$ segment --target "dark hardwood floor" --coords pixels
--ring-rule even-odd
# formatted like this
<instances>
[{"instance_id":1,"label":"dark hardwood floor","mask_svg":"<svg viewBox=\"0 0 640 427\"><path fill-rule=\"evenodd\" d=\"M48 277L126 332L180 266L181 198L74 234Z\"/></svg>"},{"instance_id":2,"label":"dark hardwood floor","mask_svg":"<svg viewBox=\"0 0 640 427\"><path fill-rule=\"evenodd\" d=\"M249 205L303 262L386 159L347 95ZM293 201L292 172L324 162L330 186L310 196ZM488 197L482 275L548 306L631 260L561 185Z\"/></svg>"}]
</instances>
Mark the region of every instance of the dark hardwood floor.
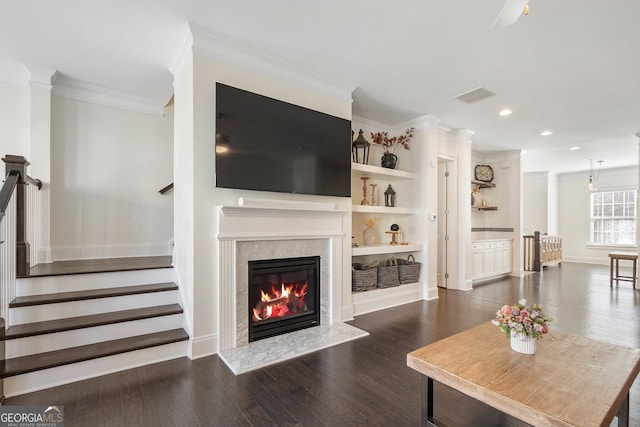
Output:
<instances>
[{"instance_id":1,"label":"dark hardwood floor","mask_svg":"<svg viewBox=\"0 0 640 427\"><path fill-rule=\"evenodd\" d=\"M406 354L417 348L491 319L502 304L515 302L522 297L541 304L554 319L551 328L631 347L640 348L640 290L632 290L630 282L609 288L608 267L566 263L559 267L550 267L541 274L530 274L522 278L508 278L479 286L468 292L440 289L438 300L417 302L357 317L351 324L370 332L370 336L313 353L290 361L235 377L217 356L190 361L185 358L144 367L7 399L6 405L64 405L66 426L263 426L351 426L355 425L420 426L420 375L406 366ZM524 425L446 387L435 384L435 414L439 425L460 426L520 426ZM640 426L640 380L635 380L630 398L631 426Z\"/></svg>"}]
</instances>

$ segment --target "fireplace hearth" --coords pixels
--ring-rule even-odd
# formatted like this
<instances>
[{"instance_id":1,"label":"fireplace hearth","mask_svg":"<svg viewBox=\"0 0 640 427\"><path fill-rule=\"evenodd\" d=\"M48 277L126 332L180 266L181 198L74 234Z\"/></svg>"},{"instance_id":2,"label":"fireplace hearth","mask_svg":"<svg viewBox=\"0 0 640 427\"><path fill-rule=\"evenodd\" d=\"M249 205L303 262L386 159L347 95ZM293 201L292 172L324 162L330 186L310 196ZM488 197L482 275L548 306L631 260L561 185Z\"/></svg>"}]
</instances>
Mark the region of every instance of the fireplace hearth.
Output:
<instances>
[{"instance_id":1,"label":"fireplace hearth","mask_svg":"<svg viewBox=\"0 0 640 427\"><path fill-rule=\"evenodd\" d=\"M249 342L320 325L320 256L315 256L294 258L248 261L248 276L249 284L248 288Z\"/></svg>"}]
</instances>

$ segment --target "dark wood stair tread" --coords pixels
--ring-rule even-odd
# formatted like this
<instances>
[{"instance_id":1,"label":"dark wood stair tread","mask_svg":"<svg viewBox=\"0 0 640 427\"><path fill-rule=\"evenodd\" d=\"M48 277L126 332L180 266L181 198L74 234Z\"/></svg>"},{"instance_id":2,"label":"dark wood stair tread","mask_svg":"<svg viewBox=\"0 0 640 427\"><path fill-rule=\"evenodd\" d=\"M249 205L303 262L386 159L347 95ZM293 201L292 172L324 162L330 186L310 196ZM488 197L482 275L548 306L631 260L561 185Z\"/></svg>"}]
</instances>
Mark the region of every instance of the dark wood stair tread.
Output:
<instances>
[{"instance_id":1,"label":"dark wood stair tread","mask_svg":"<svg viewBox=\"0 0 640 427\"><path fill-rule=\"evenodd\" d=\"M176 283L158 283L156 284L138 285L121 287L97 289L92 290L47 294L17 297L9 304L10 308L22 307L76 301L140 294L178 290Z\"/></svg>"},{"instance_id":2,"label":"dark wood stair tread","mask_svg":"<svg viewBox=\"0 0 640 427\"><path fill-rule=\"evenodd\" d=\"M100 259L57 261L51 263L37 264L31 268L28 277L38 277L77 274L99 273L121 271L128 271L148 269L172 268L172 260L171 256L152 256L146 257L110 258Z\"/></svg>"},{"instance_id":3,"label":"dark wood stair tread","mask_svg":"<svg viewBox=\"0 0 640 427\"><path fill-rule=\"evenodd\" d=\"M109 341L26 356L6 360L4 378L49 368L70 364L94 359L171 343L187 340L189 335L182 329L171 330Z\"/></svg>"},{"instance_id":4,"label":"dark wood stair tread","mask_svg":"<svg viewBox=\"0 0 640 427\"><path fill-rule=\"evenodd\" d=\"M126 310L90 315L59 319L54 320L14 325L7 328L5 336L6 340L71 330L124 322L148 318L177 314L181 314L183 310L179 304L166 305Z\"/></svg>"}]
</instances>

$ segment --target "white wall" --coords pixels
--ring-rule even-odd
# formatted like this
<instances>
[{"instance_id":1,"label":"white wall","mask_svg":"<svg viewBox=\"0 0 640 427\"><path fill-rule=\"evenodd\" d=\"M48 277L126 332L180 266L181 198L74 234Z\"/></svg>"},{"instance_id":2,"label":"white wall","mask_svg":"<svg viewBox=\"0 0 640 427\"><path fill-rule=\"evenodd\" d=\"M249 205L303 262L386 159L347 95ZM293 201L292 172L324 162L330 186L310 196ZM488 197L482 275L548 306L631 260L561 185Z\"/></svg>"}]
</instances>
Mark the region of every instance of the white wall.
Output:
<instances>
[{"instance_id":1,"label":"white wall","mask_svg":"<svg viewBox=\"0 0 640 427\"><path fill-rule=\"evenodd\" d=\"M558 210L559 208L558 204L559 200L558 195L558 175L555 173L550 173L548 177L548 195L547 199L548 203L548 229L547 231L549 235L558 235Z\"/></svg>"},{"instance_id":2,"label":"white wall","mask_svg":"<svg viewBox=\"0 0 640 427\"><path fill-rule=\"evenodd\" d=\"M513 232L493 231L471 232L472 240L499 238L513 238L513 244L512 275L523 275L523 259L521 255L523 250L522 236L523 208L522 198L523 188L521 151L509 151L488 156L484 156L476 152L472 153L471 172L473 178L476 164L487 164L491 166L494 172L494 178L492 182L496 184L495 188L482 189L480 194L476 195L476 199L481 198L487 199L487 205L498 207L496 211L480 211L473 209L471 219L472 228L504 228L513 229Z\"/></svg>"},{"instance_id":3,"label":"white wall","mask_svg":"<svg viewBox=\"0 0 640 427\"><path fill-rule=\"evenodd\" d=\"M30 109L30 90L28 86L21 86L0 82L0 158L7 154L20 155L29 159ZM2 168L3 174L4 177L4 168Z\"/></svg>"},{"instance_id":4,"label":"white wall","mask_svg":"<svg viewBox=\"0 0 640 427\"><path fill-rule=\"evenodd\" d=\"M158 190L173 181L173 108L168 108L164 117L53 96L51 122L51 245L53 260L106 257L160 255L169 254L169 242L173 235L173 194L159 195Z\"/></svg>"},{"instance_id":5,"label":"white wall","mask_svg":"<svg viewBox=\"0 0 640 427\"><path fill-rule=\"evenodd\" d=\"M609 264L608 253L619 248L613 248L589 247L588 243L589 237L589 197L590 193L585 190L585 183L588 179L589 171L563 174L558 175L558 233L563 239L563 260L574 262ZM619 188L636 188L638 183L638 167L629 167L628 168L602 169L597 185L599 190L613 190Z\"/></svg>"},{"instance_id":6,"label":"white wall","mask_svg":"<svg viewBox=\"0 0 640 427\"><path fill-rule=\"evenodd\" d=\"M539 231L543 233L549 233L549 223L548 219L549 211L549 172L531 172L523 174L523 229L525 234L531 234L535 231Z\"/></svg>"},{"instance_id":7,"label":"white wall","mask_svg":"<svg viewBox=\"0 0 640 427\"><path fill-rule=\"evenodd\" d=\"M446 287L454 289L468 290L472 288L471 270L468 260L471 248L470 244L471 236L470 188L469 184L471 177L469 170L471 159L471 139L473 132L462 130L453 133L441 128L438 143L438 154L440 158L450 162L449 193L449 217L448 230L449 240L447 245L448 253L447 257L449 278ZM436 219L439 223L445 219L441 216Z\"/></svg>"}]
</instances>

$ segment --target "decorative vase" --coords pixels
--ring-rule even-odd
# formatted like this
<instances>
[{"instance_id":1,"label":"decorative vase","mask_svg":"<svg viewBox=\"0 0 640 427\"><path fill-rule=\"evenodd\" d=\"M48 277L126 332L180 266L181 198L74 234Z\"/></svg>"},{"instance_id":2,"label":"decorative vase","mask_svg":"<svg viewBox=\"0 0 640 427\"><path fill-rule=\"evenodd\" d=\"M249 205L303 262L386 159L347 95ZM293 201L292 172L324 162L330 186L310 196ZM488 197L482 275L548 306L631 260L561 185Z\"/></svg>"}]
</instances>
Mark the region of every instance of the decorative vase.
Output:
<instances>
[{"instance_id":1,"label":"decorative vase","mask_svg":"<svg viewBox=\"0 0 640 427\"><path fill-rule=\"evenodd\" d=\"M368 226L364 229L363 234L363 242L365 246L371 246L375 244L376 238L376 233L374 228L372 227L368 227Z\"/></svg>"},{"instance_id":2,"label":"decorative vase","mask_svg":"<svg viewBox=\"0 0 640 427\"><path fill-rule=\"evenodd\" d=\"M474 207L475 205L475 197L473 193L471 195L471 206Z\"/></svg>"},{"instance_id":3,"label":"decorative vase","mask_svg":"<svg viewBox=\"0 0 640 427\"><path fill-rule=\"evenodd\" d=\"M510 336L511 347L514 351L525 354L535 354L536 350L536 339L532 337L521 333L511 329L511 338Z\"/></svg>"},{"instance_id":4,"label":"decorative vase","mask_svg":"<svg viewBox=\"0 0 640 427\"><path fill-rule=\"evenodd\" d=\"M397 157L395 154L391 153L384 153L381 159L381 165L382 167L391 169L395 169L397 162Z\"/></svg>"}]
</instances>

